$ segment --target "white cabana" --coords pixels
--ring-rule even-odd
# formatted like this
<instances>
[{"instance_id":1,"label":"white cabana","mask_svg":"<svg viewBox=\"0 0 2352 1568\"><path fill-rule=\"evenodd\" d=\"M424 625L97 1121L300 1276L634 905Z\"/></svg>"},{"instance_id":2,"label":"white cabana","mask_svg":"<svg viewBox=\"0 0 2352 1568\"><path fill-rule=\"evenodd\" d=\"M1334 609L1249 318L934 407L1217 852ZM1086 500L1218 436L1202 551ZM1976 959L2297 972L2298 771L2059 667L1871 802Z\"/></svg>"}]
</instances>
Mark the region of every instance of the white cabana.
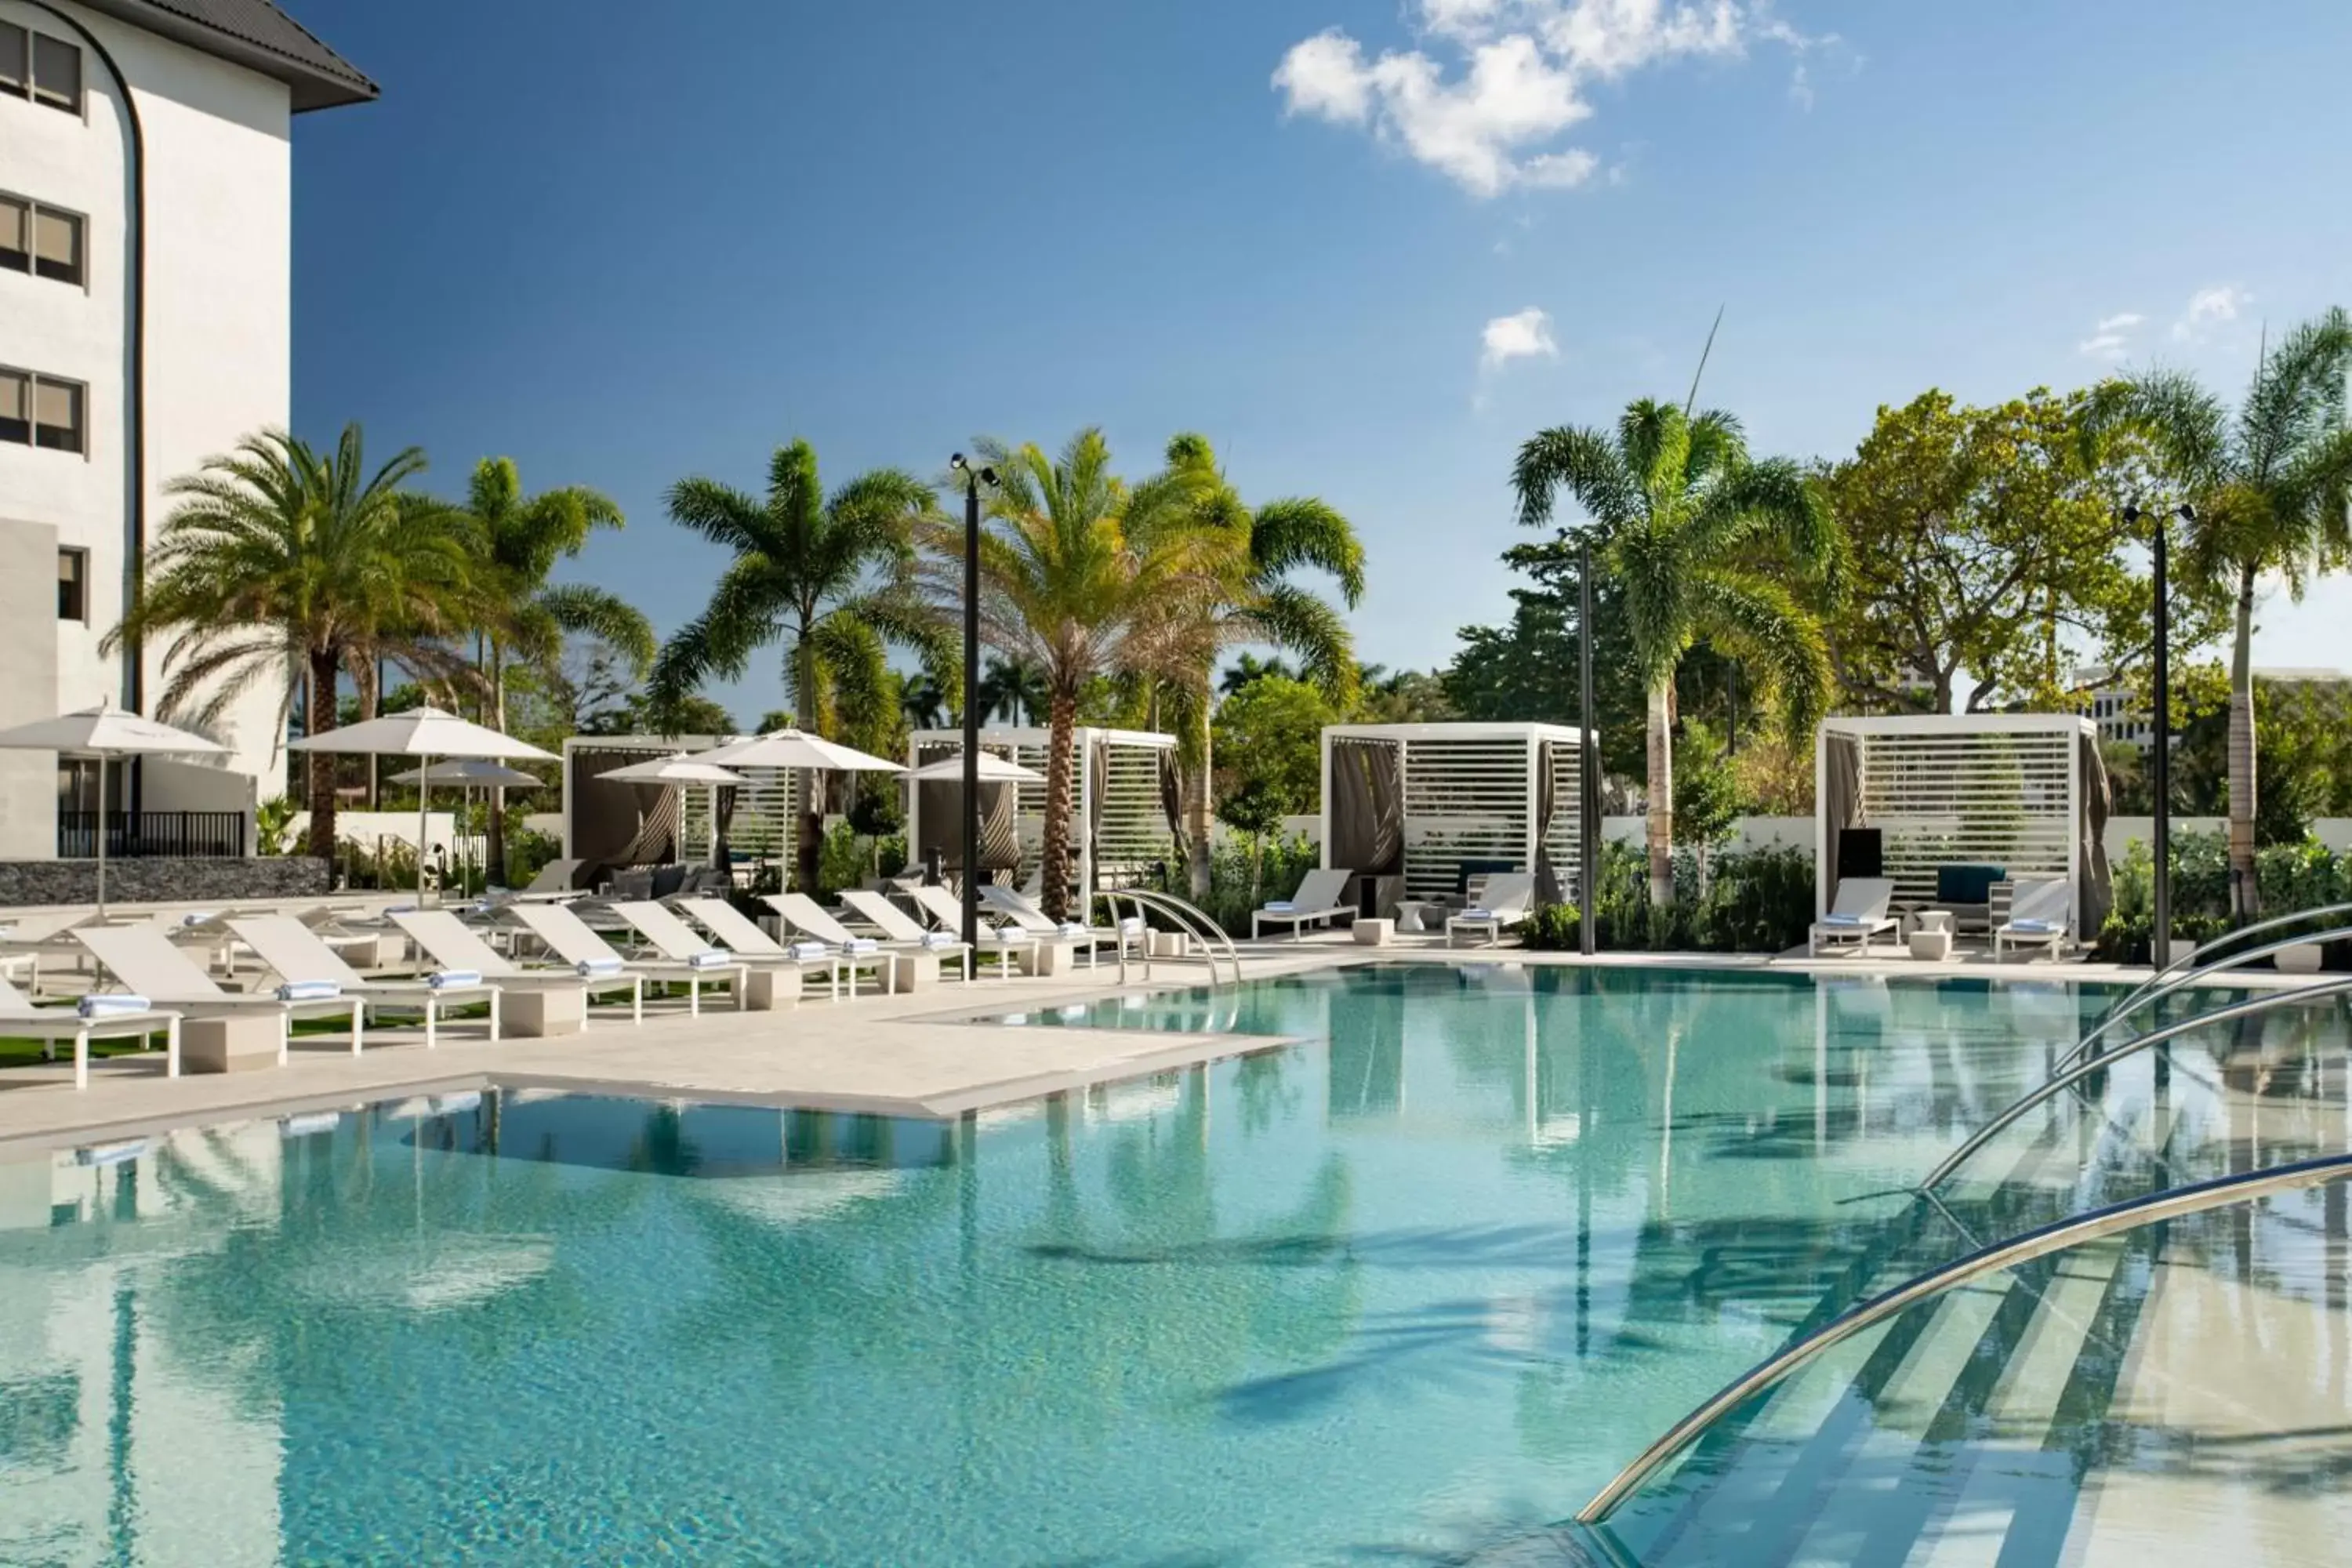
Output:
<instances>
[{"instance_id":1,"label":"white cabana","mask_svg":"<svg viewBox=\"0 0 2352 1568\"><path fill-rule=\"evenodd\" d=\"M1169 858L1173 839L1175 737L1162 733L1082 726L1074 731L1074 806L1071 837L1082 910L1097 890L1130 884L1150 865ZM1015 887L1023 887L1038 868L1042 847L1050 731L1043 727L995 727L981 730L981 751L1016 763L1034 777L982 784L982 872L1009 877ZM959 730L917 731L908 740L908 764L919 776L911 787L907 819L908 857L919 864L935 848L947 872L961 873L961 779L925 774L927 767L961 755L962 735Z\"/></svg>"},{"instance_id":2,"label":"white cabana","mask_svg":"<svg viewBox=\"0 0 2352 1568\"><path fill-rule=\"evenodd\" d=\"M739 737L635 735L572 736L563 741L563 858L610 864L711 863L721 837L737 857L790 858L801 774L770 765L728 768L741 783L730 785L715 780L610 775L683 756L694 761ZM718 784L717 789L675 788L686 782Z\"/></svg>"},{"instance_id":3,"label":"white cabana","mask_svg":"<svg viewBox=\"0 0 2352 1568\"><path fill-rule=\"evenodd\" d=\"M1333 725L1322 731L1322 866L1390 881L1378 900L1384 914L1397 899L1436 900L1461 893L1467 876L1505 871L1536 874L1539 894L1576 899L1580 864L1579 781L1584 731L1535 721Z\"/></svg>"},{"instance_id":4,"label":"white cabana","mask_svg":"<svg viewBox=\"0 0 2352 1568\"><path fill-rule=\"evenodd\" d=\"M1934 903L1939 868L1951 865L1998 867L2005 879L2063 878L2072 888L2068 917L2079 940L2094 938L2112 902L2110 877L2101 840L2110 805L2095 721L2074 714L1999 714L1830 717L1817 730L1816 756L1817 915L1829 908L1840 873L1893 879L1897 903Z\"/></svg>"}]
</instances>

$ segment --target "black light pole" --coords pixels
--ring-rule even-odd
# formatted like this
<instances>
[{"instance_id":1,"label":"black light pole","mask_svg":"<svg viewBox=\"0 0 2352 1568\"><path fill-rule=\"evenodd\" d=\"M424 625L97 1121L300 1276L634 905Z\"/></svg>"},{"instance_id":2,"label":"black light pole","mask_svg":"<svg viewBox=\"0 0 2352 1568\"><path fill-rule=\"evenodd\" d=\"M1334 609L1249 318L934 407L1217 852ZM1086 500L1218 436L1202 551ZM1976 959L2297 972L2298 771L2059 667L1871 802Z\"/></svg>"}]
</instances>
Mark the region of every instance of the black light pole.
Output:
<instances>
[{"instance_id":1,"label":"black light pole","mask_svg":"<svg viewBox=\"0 0 2352 1568\"><path fill-rule=\"evenodd\" d=\"M979 939L978 869L981 803L979 794L979 593L980 486L997 482L992 468L971 468L961 452L951 456L950 468L962 479L965 491L965 567L963 627L961 884L961 941L976 948Z\"/></svg>"},{"instance_id":2,"label":"black light pole","mask_svg":"<svg viewBox=\"0 0 2352 1568\"><path fill-rule=\"evenodd\" d=\"M1580 952L1588 957L1597 951L1597 890L1601 826L1597 728L1593 721L1594 701L1591 571L1589 540L1579 536L1580 785Z\"/></svg>"},{"instance_id":3,"label":"black light pole","mask_svg":"<svg viewBox=\"0 0 2352 1568\"><path fill-rule=\"evenodd\" d=\"M2169 514L2158 513L2154 517L2152 533L2153 659L2150 776L2153 845L2151 967L2159 970L2168 963L2171 921L2169 847L2169 679L2168 531ZM2126 523L2136 530L2143 515L2136 505L2125 509ZM2193 511L2184 505L2179 514L2193 521Z\"/></svg>"}]
</instances>

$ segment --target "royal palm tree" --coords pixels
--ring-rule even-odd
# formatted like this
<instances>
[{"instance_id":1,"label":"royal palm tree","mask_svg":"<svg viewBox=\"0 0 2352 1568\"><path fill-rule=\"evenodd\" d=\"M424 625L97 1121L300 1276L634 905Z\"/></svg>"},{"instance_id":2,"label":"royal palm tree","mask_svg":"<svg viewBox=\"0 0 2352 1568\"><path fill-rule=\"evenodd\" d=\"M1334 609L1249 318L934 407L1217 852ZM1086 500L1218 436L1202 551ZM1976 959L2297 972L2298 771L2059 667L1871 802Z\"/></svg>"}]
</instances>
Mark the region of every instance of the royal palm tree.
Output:
<instances>
[{"instance_id":1,"label":"royal palm tree","mask_svg":"<svg viewBox=\"0 0 2352 1568\"><path fill-rule=\"evenodd\" d=\"M936 673L952 671L955 658L940 620L912 584L916 527L938 510L931 488L899 469L876 468L825 494L813 447L797 438L772 457L766 497L758 499L712 479L691 478L672 486L666 501L673 521L734 552L704 612L672 636L656 658L649 685L656 715L695 693L705 679L739 679L759 648L783 644L783 678L798 729L830 736L843 729L866 734L887 729L897 721L887 661L889 644L913 648ZM805 790L797 842L799 887L813 889L817 876L820 805L812 787Z\"/></svg>"},{"instance_id":2,"label":"royal palm tree","mask_svg":"<svg viewBox=\"0 0 2352 1568\"><path fill-rule=\"evenodd\" d=\"M2192 513L2182 564L2234 598L2228 742L2229 856L2232 913L2242 921L2261 913L2255 873L2256 742L2251 644L2256 589L2263 574L2279 573L2297 597L2312 576L2342 563L2352 544L2347 524L2347 490L2352 490L2352 432L2346 428L2347 374L2352 367L2352 319L2337 308L2289 331L2276 349L2263 352L2248 392L2235 415L2187 373L2164 369L2104 385L2092 395L2092 427L2128 423L2147 436Z\"/></svg>"},{"instance_id":3,"label":"royal palm tree","mask_svg":"<svg viewBox=\"0 0 2352 1568\"><path fill-rule=\"evenodd\" d=\"M900 684L898 699L900 711L911 730L935 730L944 727L949 710L946 690L939 680L926 671L907 675Z\"/></svg>"},{"instance_id":4,"label":"royal palm tree","mask_svg":"<svg viewBox=\"0 0 2352 1568\"><path fill-rule=\"evenodd\" d=\"M1214 665L1226 650L1238 645L1268 644L1296 655L1298 677L1320 689L1342 712L1353 704L1359 678L1351 637L1339 606L1293 580L1299 570L1320 570L1336 581L1344 606L1354 608L1364 591L1363 550L1349 521L1327 503L1312 497L1286 498L1250 507L1220 470L1211 443L1198 435L1181 434L1170 441L1166 455L1170 473L1189 476L1194 489L1195 521L1237 541L1236 569L1221 593L1201 605L1192 652L1181 675L1166 691L1160 717L1179 732L1191 889L1196 898L1207 893L1210 879L1211 686Z\"/></svg>"},{"instance_id":5,"label":"royal palm tree","mask_svg":"<svg viewBox=\"0 0 2352 1568\"><path fill-rule=\"evenodd\" d=\"M520 659L551 671L560 659L566 635L593 637L623 658L635 676L642 678L656 654L656 638L646 616L610 590L584 584L551 584L548 579L560 561L580 555L593 531L623 527L621 510L606 496L585 487L566 487L530 496L523 491L515 462L504 457L482 458L470 478L465 510L475 533L480 563L477 575L484 679L492 723L503 731L507 724L506 674L510 659ZM502 875L505 865L503 790L491 791L487 862Z\"/></svg>"},{"instance_id":6,"label":"royal palm tree","mask_svg":"<svg viewBox=\"0 0 2352 1568\"><path fill-rule=\"evenodd\" d=\"M983 724L1000 719L1017 726L1033 725L1049 704L1045 680L1039 669L1017 659L992 658L985 659L983 672L977 685L976 700Z\"/></svg>"},{"instance_id":7,"label":"royal palm tree","mask_svg":"<svg viewBox=\"0 0 2352 1568\"><path fill-rule=\"evenodd\" d=\"M137 604L104 640L105 649L168 638L159 715L208 726L256 686L278 686L281 729L293 697L289 669L301 672L309 693L304 732L315 736L335 727L338 677L388 658L421 680L446 686L467 677L463 658L442 639L463 626L472 591L473 557L462 520L448 509L403 490L426 467L422 450L409 447L371 472L365 466L361 426L346 425L334 449L320 452L283 430L264 430L164 488L179 499L147 558L145 587ZM316 752L310 757L310 854L331 858L335 843L334 757Z\"/></svg>"},{"instance_id":8,"label":"royal palm tree","mask_svg":"<svg viewBox=\"0 0 2352 1568\"><path fill-rule=\"evenodd\" d=\"M1126 673L1169 678L1189 668L1197 618L1244 566L1238 555L1246 539L1200 524L1198 476L1172 469L1131 486L1112 472L1110 450L1098 430L1088 428L1052 458L1033 444L1013 449L990 439L976 447L1000 477L980 542L979 609L982 636L992 647L1044 674L1050 731L1041 875L1046 909L1058 917L1069 911L1075 732L1080 698L1094 678ZM940 602L958 602L962 593L963 529L942 521L928 526L926 572Z\"/></svg>"},{"instance_id":9,"label":"royal palm tree","mask_svg":"<svg viewBox=\"0 0 2352 1568\"><path fill-rule=\"evenodd\" d=\"M1521 523L1538 527L1552 520L1555 491L1565 489L1588 515L1601 567L1617 580L1624 595L1631 657L1647 692L1646 831L1651 900L1659 908L1673 900L1671 702L1675 672L1683 655L1700 638L1741 659L1767 697L1779 697L1792 731L1810 729L1832 677L1821 626L1790 590L1782 566L1811 576L1830 574L1839 557L1833 526L1814 488L1793 462L1749 458L1738 421L1721 410L1698 413L1645 399L1629 405L1614 430L1561 426L1543 431L1523 445L1513 472Z\"/></svg>"}]
</instances>

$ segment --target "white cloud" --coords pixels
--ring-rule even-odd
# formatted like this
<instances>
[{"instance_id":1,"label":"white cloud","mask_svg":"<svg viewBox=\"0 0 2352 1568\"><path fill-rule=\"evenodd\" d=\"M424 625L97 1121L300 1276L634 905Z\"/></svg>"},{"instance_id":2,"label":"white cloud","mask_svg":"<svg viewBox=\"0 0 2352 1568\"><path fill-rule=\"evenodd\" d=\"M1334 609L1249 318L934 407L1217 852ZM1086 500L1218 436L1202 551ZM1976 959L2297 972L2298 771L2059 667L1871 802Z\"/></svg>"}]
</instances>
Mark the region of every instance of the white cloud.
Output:
<instances>
[{"instance_id":1,"label":"white cloud","mask_svg":"<svg viewBox=\"0 0 2352 1568\"><path fill-rule=\"evenodd\" d=\"M2220 285L2199 289L2190 298L2181 315L2172 325L2171 335L2178 342L2189 342L2200 337L2207 329L2234 321L2252 300L2252 295L2236 285Z\"/></svg>"},{"instance_id":2,"label":"white cloud","mask_svg":"<svg viewBox=\"0 0 2352 1568\"><path fill-rule=\"evenodd\" d=\"M2138 312L2126 311L2101 318L2093 328L2093 335L2078 344L2078 352L2087 357L2113 363L2126 359L2131 350L2133 334L2145 321L2145 317Z\"/></svg>"},{"instance_id":3,"label":"white cloud","mask_svg":"<svg viewBox=\"0 0 2352 1568\"><path fill-rule=\"evenodd\" d=\"M1414 16L1423 37L1454 58L1444 61L1422 47L1385 51L1372 58L1354 37L1334 27L1293 46L1273 76L1286 113L1363 127L1484 198L1515 186L1560 188L1586 184L1601 168L1598 158L1585 149L1556 145L1560 134L1593 113L1583 86L1678 58L1739 56L1756 39L1801 53L1828 39L1809 38L1769 13L1769 0L1415 0ZM1801 67L1790 94L1810 107L1812 89Z\"/></svg>"},{"instance_id":4,"label":"white cloud","mask_svg":"<svg viewBox=\"0 0 2352 1568\"><path fill-rule=\"evenodd\" d=\"M1481 367L1486 371L1496 371L1514 360L1528 358L1558 359L1559 353L1549 314L1539 308L1530 307L1515 313L1490 320L1483 329Z\"/></svg>"}]
</instances>

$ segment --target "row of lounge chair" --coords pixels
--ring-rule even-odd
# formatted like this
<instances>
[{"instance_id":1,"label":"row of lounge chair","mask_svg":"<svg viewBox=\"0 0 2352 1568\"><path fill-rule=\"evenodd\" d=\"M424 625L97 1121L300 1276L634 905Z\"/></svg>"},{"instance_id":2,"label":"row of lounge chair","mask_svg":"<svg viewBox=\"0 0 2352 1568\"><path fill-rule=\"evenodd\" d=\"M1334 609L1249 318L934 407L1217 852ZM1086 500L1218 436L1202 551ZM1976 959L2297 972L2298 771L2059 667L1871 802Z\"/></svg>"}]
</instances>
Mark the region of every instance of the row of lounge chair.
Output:
<instances>
[{"instance_id":1,"label":"row of lounge chair","mask_svg":"<svg viewBox=\"0 0 2352 1568\"><path fill-rule=\"evenodd\" d=\"M1345 868L1323 868L1306 872L1291 899L1266 903L1252 912L1252 938L1262 938L1265 926L1287 926L1295 938L1310 926L1327 927L1339 919L1352 921L1360 910L1343 897L1355 872ZM1490 944L1499 942L1504 933L1526 921L1532 909L1536 879L1528 873L1497 872L1486 876L1472 902L1446 913L1444 930L1448 947L1461 935L1482 937Z\"/></svg>"},{"instance_id":2,"label":"row of lounge chair","mask_svg":"<svg viewBox=\"0 0 2352 1568\"><path fill-rule=\"evenodd\" d=\"M2025 879L2011 884L2006 915L1986 921L1997 962L2011 949L2046 952L2056 958L2070 941L2071 884L2063 879ZM1874 939L1901 931L1901 921L1890 911L1896 892L1894 879L1882 878L1847 878L1841 880L1829 910L1809 929L1808 956L1820 956L1823 951L1854 950L1867 955Z\"/></svg>"}]
</instances>

